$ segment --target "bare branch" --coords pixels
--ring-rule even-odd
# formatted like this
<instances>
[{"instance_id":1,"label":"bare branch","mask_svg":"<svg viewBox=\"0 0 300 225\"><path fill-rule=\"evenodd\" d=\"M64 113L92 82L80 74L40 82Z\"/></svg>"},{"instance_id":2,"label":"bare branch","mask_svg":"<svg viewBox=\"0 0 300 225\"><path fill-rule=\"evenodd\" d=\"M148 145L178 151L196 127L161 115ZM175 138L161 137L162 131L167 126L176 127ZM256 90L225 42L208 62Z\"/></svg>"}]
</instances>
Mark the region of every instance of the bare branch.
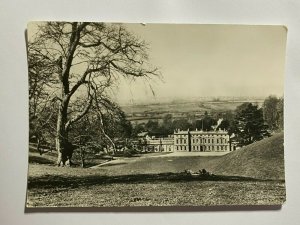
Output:
<instances>
[{"instance_id":1,"label":"bare branch","mask_svg":"<svg viewBox=\"0 0 300 225\"><path fill-rule=\"evenodd\" d=\"M65 128L67 130L69 130L70 126L81 119L82 118L87 114L92 104L93 100L94 99L90 96L88 101L82 112L78 114L78 115L71 119L66 123Z\"/></svg>"}]
</instances>

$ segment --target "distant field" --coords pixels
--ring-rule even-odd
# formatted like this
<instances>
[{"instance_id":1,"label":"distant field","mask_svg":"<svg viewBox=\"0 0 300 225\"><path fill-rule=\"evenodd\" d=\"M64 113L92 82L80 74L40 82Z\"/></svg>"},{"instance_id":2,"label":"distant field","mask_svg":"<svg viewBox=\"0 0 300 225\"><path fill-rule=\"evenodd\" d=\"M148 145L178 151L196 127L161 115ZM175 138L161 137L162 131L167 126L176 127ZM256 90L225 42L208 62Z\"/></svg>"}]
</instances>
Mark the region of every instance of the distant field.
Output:
<instances>
[{"instance_id":1,"label":"distant field","mask_svg":"<svg viewBox=\"0 0 300 225\"><path fill-rule=\"evenodd\" d=\"M152 104L127 105L121 107L124 111L130 121L134 121L138 123L146 122L150 119L155 119L160 120L167 114L172 114L174 118L179 118L184 117L188 114L192 114L198 116L203 115L205 111L211 112L212 111L221 111L235 110L237 106L239 106L246 101L184 101L179 102L171 102ZM262 104L262 100L248 100L251 102L256 103L260 105Z\"/></svg>"}]
</instances>

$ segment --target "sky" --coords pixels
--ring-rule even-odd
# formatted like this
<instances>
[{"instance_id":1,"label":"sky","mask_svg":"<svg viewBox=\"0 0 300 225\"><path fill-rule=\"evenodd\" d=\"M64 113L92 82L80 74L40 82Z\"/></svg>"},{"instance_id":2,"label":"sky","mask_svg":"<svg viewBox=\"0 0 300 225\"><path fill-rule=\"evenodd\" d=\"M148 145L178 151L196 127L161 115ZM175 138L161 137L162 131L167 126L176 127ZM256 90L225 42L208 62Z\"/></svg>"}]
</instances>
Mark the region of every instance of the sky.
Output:
<instances>
[{"instance_id":1,"label":"sky","mask_svg":"<svg viewBox=\"0 0 300 225\"><path fill-rule=\"evenodd\" d=\"M286 37L287 31L285 27L281 26L216 25L189 25L167 24L126 24L127 29L147 42L149 46L150 63L159 68L162 75L162 79L153 78L149 83L142 79L134 82L122 80L118 89L115 93L115 97L119 103L158 102L168 100L184 99L217 96L231 96L240 97L244 96L259 97L265 97L271 95L283 96ZM151 92L150 84L155 94Z\"/></svg>"},{"instance_id":2,"label":"sky","mask_svg":"<svg viewBox=\"0 0 300 225\"><path fill-rule=\"evenodd\" d=\"M284 90L284 72L286 39L287 31L285 26L239 25L161 24L123 24L127 29L148 43L149 60L152 65L159 68L162 76L159 80L155 77L149 81L142 79L137 79L133 82L129 80L121 79L112 93L112 98L120 104L141 103L156 103L175 100L183 100L207 97L257 97L264 98L270 95L283 96ZM30 40L36 32L38 23L30 23L28 27Z\"/></svg>"}]
</instances>

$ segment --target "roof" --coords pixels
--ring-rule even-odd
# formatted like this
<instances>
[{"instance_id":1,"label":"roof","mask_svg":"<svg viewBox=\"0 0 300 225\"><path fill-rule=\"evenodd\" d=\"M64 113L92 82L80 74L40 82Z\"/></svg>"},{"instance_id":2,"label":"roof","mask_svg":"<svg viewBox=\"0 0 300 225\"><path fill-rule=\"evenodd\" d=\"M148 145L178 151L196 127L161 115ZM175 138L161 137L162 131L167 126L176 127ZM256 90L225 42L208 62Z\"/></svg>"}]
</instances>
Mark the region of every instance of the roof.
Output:
<instances>
[{"instance_id":1,"label":"roof","mask_svg":"<svg viewBox=\"0 0 300 225\"><path fill-rule=\"evenodd\" d=\"M188 133L193 134L199 134L203 135L208 134L221 134L226 135L229 133L225 130L218 130L210 131L196 130L192 131L186 130L177 130L179 131L174 131L174 135L181 134L187 135Z\"/></svg>"}]
</instances>

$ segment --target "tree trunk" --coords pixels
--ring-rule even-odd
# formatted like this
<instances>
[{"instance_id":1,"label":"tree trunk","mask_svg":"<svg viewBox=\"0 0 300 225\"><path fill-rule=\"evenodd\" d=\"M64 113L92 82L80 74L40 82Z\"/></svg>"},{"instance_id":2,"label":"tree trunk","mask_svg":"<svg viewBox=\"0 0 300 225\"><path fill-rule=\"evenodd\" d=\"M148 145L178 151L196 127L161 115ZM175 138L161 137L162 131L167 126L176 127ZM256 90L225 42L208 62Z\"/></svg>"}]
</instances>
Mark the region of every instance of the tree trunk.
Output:
<instances>
[{"instance_id":1,"label":"tree trunk","mask_svg":"<svg viewBox=\"0 0 300 225\"><path fill-rule=\"evenodd\" d=\"M37 151L38 151L40 155L42 155L42 151L40 147L40 138L38 138L37 141Z\"/></svg>"},{"instance_id":2,"label":"tree trunk","mask_svg":"<svg viewBox=\"0 0 300 225\"><path fill-rule=\"evenodd\" d=\"M61 133L61 136L57 136L56 139L56 147L58 154L57 166L71 166L73 165L72 161L71 161L74 149L74 148L70 142L68 142L66 132L65 134Z\"/></svg>"},{"instance_id":3,"label":"tree trunk","mask_svg":"<svg viewBox=\"0 0 300 225\"><path fill-rule=\"evenodd\" d=\"M73 148L71 143L68 140L68 132L66 129L67 117L67 113L68 101L66 100L60 103L57 122L56 144L56 149L58 154L57 165L60 166L64 166L66 165L71 166L72 164L71 160L74 148Z\"/></svg>"},{"instance_id":4,"label":"tree trunk","mask_svg":"<svg viewBox=\"0 0 300 225\"><path fill-rule=\"evenodd\" d=\"M82 168L86 167L85 166L85 153L83 149L82 148L81 146L80 151L81 165Z\"/></svg>"}]
</instances>

